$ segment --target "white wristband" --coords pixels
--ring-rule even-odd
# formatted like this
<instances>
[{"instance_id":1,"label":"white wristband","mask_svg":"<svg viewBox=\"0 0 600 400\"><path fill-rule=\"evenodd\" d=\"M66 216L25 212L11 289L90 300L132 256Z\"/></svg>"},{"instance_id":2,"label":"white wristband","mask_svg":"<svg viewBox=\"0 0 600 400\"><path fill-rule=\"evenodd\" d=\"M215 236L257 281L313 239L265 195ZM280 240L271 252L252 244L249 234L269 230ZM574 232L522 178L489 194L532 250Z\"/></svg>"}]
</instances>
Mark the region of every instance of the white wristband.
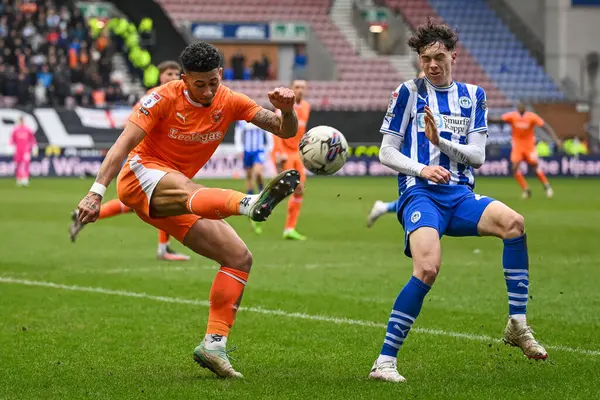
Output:
<instances>
[{"instance_id":1,"label":"white wristband","mask_svg":"<svg viewBox=\"0 0 600 400\"><path fill-rule=\"evenodd\" d=\"M103 185L97 182L95 182L89 191L97 194L103 197L106 191L106 187Z\"/></svg>"}]
</instances>

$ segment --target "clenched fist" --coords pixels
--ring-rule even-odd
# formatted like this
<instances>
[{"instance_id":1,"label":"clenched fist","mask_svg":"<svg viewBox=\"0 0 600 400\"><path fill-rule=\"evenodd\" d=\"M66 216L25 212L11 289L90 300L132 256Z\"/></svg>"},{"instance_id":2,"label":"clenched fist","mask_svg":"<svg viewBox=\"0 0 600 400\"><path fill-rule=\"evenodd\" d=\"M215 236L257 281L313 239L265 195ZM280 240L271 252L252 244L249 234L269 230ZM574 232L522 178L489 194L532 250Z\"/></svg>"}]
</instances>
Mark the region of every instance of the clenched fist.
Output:
<instances>
[{"instance_id":1,"label":"clenched fist","mask_svg":"<svg viewBox=\"0 0 600 400\"><path fill-rule=\"evenodd\" d=\"M295 101L295 95L292 89L281 87L279 87L268 93L268 96L271 103L276 109L279 109L283 112L287 112L292 111Z\"/></svg>"}]
</instances>

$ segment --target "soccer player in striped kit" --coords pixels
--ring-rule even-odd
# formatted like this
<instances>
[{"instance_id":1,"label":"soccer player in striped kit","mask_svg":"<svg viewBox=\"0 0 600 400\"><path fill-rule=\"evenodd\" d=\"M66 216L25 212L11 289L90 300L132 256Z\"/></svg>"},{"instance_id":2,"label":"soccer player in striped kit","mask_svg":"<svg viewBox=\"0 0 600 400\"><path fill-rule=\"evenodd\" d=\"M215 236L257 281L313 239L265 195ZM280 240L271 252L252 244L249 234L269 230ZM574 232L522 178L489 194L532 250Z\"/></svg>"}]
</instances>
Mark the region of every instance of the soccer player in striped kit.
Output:
<instances>
[{"instance_id":1,"label":"soccer player in striped kit","mask_svg":"<svg viewBox=\"0 0 600 400\"><path fill-rule=\"evenodd\" d=\"M440 236L495 236L504 241L502 264L508 293L509 315L503 339L508 344L519 347L528 358L547 359L547 352L534 338L526 320L529 280L528 252L523 217L502 202L473 193L474 181L473 168L479 168L485 160L485 146L487 138L487 109L485 92L481 87L453 81L452 66L456 61L457 34L449 27L429 20L427 24L419 27L407 43L418 55L425 77L404 82L391 95L389 106L380 130L383 135L380 158L383 164L397 171L400 197L398 204L398 217L405 231L405 254L413 259L413 274L397 297L390 315L381 351L368 376L372 379L403 383L406 379L398 373L396 357L420 311L425 297L436 279L441 265Z\"/></svg>"},{"instance_id":2,"label":"soccer player in striped kit","mask_svg":"<svg viewBox=\"0 0 600 400\"><path fill-rule=\"evenodd\" d=\"M246 173L246 188L247 194L253 194L262 191L264 187L263 169L265 161L265 153L270 153L273 148L273 139L271 134L251 123L244 121L238 121L235 128L235 144L237 152L242 156L243 166ZM249 219L256 234L262 234L261 223Z\"/></svg>"}]
</instances>

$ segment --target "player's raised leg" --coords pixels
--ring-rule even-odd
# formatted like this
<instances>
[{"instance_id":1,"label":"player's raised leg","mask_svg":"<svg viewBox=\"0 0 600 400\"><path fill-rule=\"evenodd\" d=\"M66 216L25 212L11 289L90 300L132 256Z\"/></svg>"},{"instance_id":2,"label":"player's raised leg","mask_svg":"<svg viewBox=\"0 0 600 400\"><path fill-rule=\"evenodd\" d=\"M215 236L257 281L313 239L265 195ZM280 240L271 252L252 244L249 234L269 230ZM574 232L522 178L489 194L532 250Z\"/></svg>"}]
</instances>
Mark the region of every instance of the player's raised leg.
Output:
<instances>
[{"instance_id":1,"label":"player's raised leg","mask_svg":"<svg viewBox=\"0 0 600 400\"><path fill-rule=\"evenodd\" d=\"M422 307L424 299L435 280L439 271L441 260L441 250L438 230L427 226L423 226L410 233L409 245L413 260L413 274L399 294L394 304L388 323L383 346L379 356L375 362L369 375L370 378L380 380L395 382L403 382L407 380L397 372L397 355L406 338Z\"/></svg>"},{"instance_id":2,"label":"player's raised leg","mask_svg":"<svg viewBox=\"0 0 600 400\"><path fill-rule=\"evenodd\" d=\"M182 174L173 172L165 175L158 183L150 201L150 212L152 217L163 217L187 214L194 214L209 219L222 219L234 215L245 215L256 221L263 221L267 219L276 205L292 193L300 183L298 171L293 170L285 170L276 177L257 195L249 195L233 190L227 189L209 188L196 184Z\"/></svg>"},{"instance_id":3,"label":"player's raised leg","mask_svg":"<svg viewBox=\"0 0 600 400\"><path fill-rule=\"evenodd\" d=\"M524 218L519 214L501 202L494 201L485 209L477 226L479 234L483 236L495 236L503 239L504 247L502 260L506 284L508 292L509 316L504 335L504 341L510 345L520 347L526 357L537 359L544 359L548 357L546 350L533 338L533 333L526 320L526 310L529 293L529 261L527 243L524 224Z\"/></svg>"},{"instance_id":4,"label":"player's raised leg","mask_svg":"<svg viewBox=\"0 0 600 400\"><path fill-rule=\"evenodd\" d=\"M385 202L378 200L376 200L367 218L367 227L372 227L378 218L387 213L397 213L397 205L398 201L389 202Z\"/></svg>"}]
</instances>

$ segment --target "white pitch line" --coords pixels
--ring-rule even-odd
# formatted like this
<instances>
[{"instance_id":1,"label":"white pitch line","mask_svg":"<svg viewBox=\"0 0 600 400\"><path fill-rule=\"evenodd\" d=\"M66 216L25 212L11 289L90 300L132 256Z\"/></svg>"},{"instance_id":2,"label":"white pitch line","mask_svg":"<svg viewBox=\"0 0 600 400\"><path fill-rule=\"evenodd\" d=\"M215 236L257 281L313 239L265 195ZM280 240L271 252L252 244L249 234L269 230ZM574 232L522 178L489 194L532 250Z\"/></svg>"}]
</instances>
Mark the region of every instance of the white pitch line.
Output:
<instances>
[{"instance_id":1,"label":"white pitch line","mask_svg":"<svg viewBox=\"0 0 600 400\"><path fill-rule=\"evenodd\" d=\"M158 296L142 293L108 289L97 287L91 287L72 285L67 285L50 282L26 280L0 276L0 283L15 284L30 286L43 287L80 292L88 292L127 297L140 298L169 303L194 305L208 307L210 302L202 300L187 299L174 297ZM276 315L291 318L325 322L347 325L353 325L385 329L385 324L369 321L335 317L320 315L314 315L303 313L292 313L282 310L267 309L259 307L240 307L240 311L244 311L270 315ZM421 328L413 328L412 331L414 332L432 335L443 336L482 342L492 342L497 343L502 341L490 336L448 331L439 329ZM576 353L591 356L600 356L600 350L591 350L559 345L545 345L547 349Z\"/></svg>"}]
</instances>

